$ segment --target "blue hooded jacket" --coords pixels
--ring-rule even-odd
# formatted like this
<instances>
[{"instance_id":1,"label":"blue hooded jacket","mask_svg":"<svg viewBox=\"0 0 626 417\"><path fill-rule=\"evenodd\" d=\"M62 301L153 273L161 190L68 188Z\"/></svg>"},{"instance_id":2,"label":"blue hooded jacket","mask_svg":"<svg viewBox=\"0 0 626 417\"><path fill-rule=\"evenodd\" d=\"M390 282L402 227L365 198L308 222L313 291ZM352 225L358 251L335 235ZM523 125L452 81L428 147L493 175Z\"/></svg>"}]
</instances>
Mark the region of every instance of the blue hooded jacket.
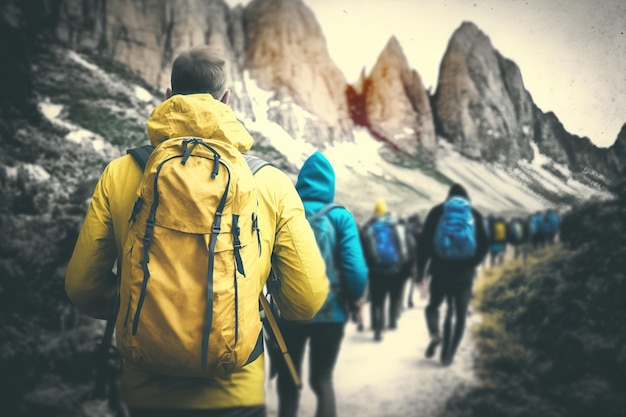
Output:
<instances>
[{"instance_id":1,"label":"blue hooded jacket","mask_svg":"<svg viewBox=\"0 0 626 417\"><path fill-rule=\"evenodd\" d=\"M336 261L342 283L341 295L343 303L335 302L332 308L332 314L330 320L327 315L322 318L321 311L310 321L315 322L329 321L334 322L346 322L348 317L345 310L345 302L351 303L364 296L368 275L368 270L360 240L358 226L352 214L345 207L338 207L330 210L327 214L336 232ZM335 175L333 167L323 154L315 151L305 162L300 170L296 184L296 189L304 204L305 210L315 212L334 201L335 189Z\"/></svg>"}]
</instances>

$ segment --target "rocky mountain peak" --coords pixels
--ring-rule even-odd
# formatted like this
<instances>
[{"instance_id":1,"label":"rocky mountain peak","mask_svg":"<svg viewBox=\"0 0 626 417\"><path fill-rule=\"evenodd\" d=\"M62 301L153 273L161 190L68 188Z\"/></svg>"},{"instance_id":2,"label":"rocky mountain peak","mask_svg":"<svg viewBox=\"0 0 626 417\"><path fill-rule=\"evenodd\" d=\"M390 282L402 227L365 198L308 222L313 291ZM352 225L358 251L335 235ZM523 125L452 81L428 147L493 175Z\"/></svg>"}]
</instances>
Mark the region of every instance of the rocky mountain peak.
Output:
<instances>
[{"instance_id":1,"label":"rocky mountain peak","mask_svg":"<svg viewBox=\"0 0 626 417\"><path fill-rule=\"evenodd\" d=\"M302 0L253 0L249 4L231 9L221 0L182 0L175 2L160 0L96 1L58 0L41 13L49 16L49 31L55 34L55 41L77 50L112 59L125 65L161 91L169 85L169 72L173 58L182 50L193 45L208 44L222 51L226 57L233 94L231 105L244 118L255 119L246 71L253 82L268 93L267 117L278 124L294 138L301 138L320 148L337 140L352 140L354 124L367 127L372 135L403 155L434 161L437 135L451 143L456 151L477 160L502 163L511 166L521 160L533 161L540 153L580 174L591 169L610 178L616 175L623 160L623 134L611 148L597 148L586 138L578 138L568 133L555 115L545 114L536 106L524 85L521 71L511 59L504 58L493 46L490 39L472 22L463 22L452 35L440 65L439 77L434 97L425 90L420 76L408 63L398 39L391 37L368 75L364 69L358 82L350 86L330 57L323 32L314 15Z\"/></svg>"},{"instance_id":2,"label":"rocky mountain peak","mask_svg":"<svg viewBox=\"0 0 626 417\"><path fill-rule=\"evenodd\" d=\"M353 88L350 103L352 109L360 109L355 112L361 115L357 119L367 126L374 136L407 155L433 160L436 149L436 139L429 98L419 74L410 68L408 61L396 37L391 37L376 62L369 75L363 74L357 86Z\"/></svg>"},{"instance_id":3,"label":"rocky mountain peak","mask_svg":"<svg viewBox=\"0 0 626 417\"><path fill-rule=\"evenodd\" d=\"M287 98L319 118L321 143L332 141L341 137L351 137L352 123L349 118L346 98L344 93L347 85L344 75L334 63L329 55L324 35L312 11L300 0L254 0L246 6L244 16L244 28L246 35L245 68L262 89L274 92L275 98L284 102ZM289 124L284 109L276 117Z\"/></svg>"},{"instance_id":4,"label":"rocky mountain peak","mask_svg":"<svg viewBox=\"0 0 626 417\"><path fill-rule=\"evenodd\" d=\"M588 138L580 138L567 132L555 114L542 112L534 103L530 94L525 88L520 68L511 60L503 57L493 46L490 39L472 22L464 22L453 34L441 63L437 88L433 101L435 120L438 133L452 143L456 149L466 156L483 160L508 164L523 160L532 161L539 156L533 147L541 154L550 158L549 166L555 163L565 166L574 173L600 174L606 178L614 178L619 171L620 150L617 146L607 149L601 149L593 145Z\"/></svg>"},{"instance_id":5,"label":"rocky mountain peak","mask_svg":"<svg viewBox=\"0 0 626 417\"><path fill-rule=\"evenodd\" d=\"M382 60L386 58L392 60L396 58L402 59L402 61L406 62L406 58L403 51L401 46L396 36L391 36L380 55L378 60Z\"/></svg>"},{"instance_id":6,"label":"rocky mountain peak","mask_svg":"<svg viewBox=\"0 0 626 417\"><path fill-rule=\"evenodd\" d=\"M531 131L532 102L523 85L521 76L515 64L504 59L492 45L490 39L472 23L464 22L452 36L440 66L439 78L434 101L436 123L439 133L455 145L458 150L467 156L475 158L483 158L489 161L505 161L533 157L528 144Z\"/></svg>"}]
</instances>

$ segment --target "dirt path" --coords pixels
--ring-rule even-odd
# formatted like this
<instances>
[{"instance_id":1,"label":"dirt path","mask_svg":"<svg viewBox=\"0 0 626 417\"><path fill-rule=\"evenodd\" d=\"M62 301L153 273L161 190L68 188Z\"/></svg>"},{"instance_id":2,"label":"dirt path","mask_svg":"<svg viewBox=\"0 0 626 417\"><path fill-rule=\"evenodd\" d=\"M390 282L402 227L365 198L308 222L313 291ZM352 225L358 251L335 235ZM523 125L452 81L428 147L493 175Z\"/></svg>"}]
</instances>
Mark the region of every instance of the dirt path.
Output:
<instances>
[{"instance_id":1,"label":"dirt path","mask_svg":"<svg viewBox=\"0 0 626 417\"><path fill-rule=\"evenodd\" d=\"M424 320L424 309L427 303L416 294L416 306L411 309L405 309L398 323L398 329L385 331L382 342L374 342L372 331L358 332L355 324L349 323L346 328L346 333L335 372L335 387L339 417L404 417L409 416L430 417L435 415L455 388L474 381L472 365L473 342L470 329L479 321L478 314L473 314L469 317L465 335L453 364L445 368L440 365L437 354L433 359L425 359L423 354L429 339ZM308 385L307 367L305 363L302 379L304 381L299 416L306 417L313 416L315 412L315 397ZM274 379L266 385L268 412L268 417L275 417L277 413L277 397ZM367 330L370 322L366 312L365 325ZM442 306L442 317L445 310ZM364 309L369 311L369 305Z\"/></svg>"}]
</instances>

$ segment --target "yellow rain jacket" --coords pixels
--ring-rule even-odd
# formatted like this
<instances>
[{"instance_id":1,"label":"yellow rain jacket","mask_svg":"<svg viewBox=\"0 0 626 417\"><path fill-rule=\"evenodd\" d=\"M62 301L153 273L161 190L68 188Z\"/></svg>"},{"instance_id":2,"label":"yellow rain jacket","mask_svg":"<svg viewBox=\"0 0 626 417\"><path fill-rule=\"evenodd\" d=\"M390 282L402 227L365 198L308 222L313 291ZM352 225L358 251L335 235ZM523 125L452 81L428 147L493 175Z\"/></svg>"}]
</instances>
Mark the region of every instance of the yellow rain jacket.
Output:
<instances>
[{"instance_id":1,"label":"yellow rain jacket","mask_svg":"<svg viewBox=\"0 0 626 417\"><path fill-rule=\"evenodd\" d=\"M264 167L255 175L259 196L259 226L262 240L261 277L268 277L271 265L271 255L274 254L274 266L281 278L281 291L278 300L282 315L287 319L304 320L311 319L326 299L328 288L324 262L320 254L312 231L305 217L303 206L292 182L285 174L273 167ZM68 295L81 311L96 318L105 319L116 294L116 278L113 272L115 262L120 256L129 228L128 221L143 172L131 155L124 155L108 164L96 186L70 262L67 269L65 287ZM120 387L123 401L131 407L209 409L261 405L265 403L264 380L265 373L264 356L259 358L226 379L183 378L152 374L141 370L126 361L123 365ZM152 146L170 138L189 136L218 138L233 144L242 152L249 150L253 143L252 137L238 121L230 108L207 94L176 95L157 106L146 123ZM265 278L261 278L260 289L265 283Z\"/></svg>"}]
</instances>

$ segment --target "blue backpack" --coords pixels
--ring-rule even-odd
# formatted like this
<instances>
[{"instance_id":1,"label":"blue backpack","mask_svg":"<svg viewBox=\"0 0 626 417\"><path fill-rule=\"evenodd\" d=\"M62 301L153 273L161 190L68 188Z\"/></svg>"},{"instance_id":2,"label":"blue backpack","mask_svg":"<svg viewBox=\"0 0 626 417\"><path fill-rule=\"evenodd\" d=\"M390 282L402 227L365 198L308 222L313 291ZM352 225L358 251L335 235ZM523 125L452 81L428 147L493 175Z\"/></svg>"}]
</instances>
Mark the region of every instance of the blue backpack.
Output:
<instances>
[{"instance_id":1,"label":"blue backpack","mask_svg":"<svg viewBox=\"0 0 626 417\"><path fill-rule=\"evenodd\" d=\"M545 215L543 223L543 232L544 236L551 237L557 234L559 227L559 218L556 212L550 211Z\"/></svg>"},{"instance_id":2,"label":"blue backpack","mask_svg":"<svg viewBox=\"0 0 626 417\"><path fill-rule=\"evenodd\" d=\"M435 252L440 259L447 260L468 260L473 258L477 249L475 224L470 201L465 198L457 196L453 196L446 201L443 206L443 213L436 228L434 246Z\"/></svg>"},{"instance_id":3,"label":"blue backpack","mask_svg":"<svg viewBox=\"0 0 626 417\"><path fill-rule=\"evenodd\" d=\"M337 234L335 229L327 214L330 210L341 206L331 202L315 212L306 209L305 215L314 233L318 247L326 265L326 274L330 282L330 291L325 302L316 315L312 320L331 320L333 315L333 310L335 306L344 306L341 294L341 286L340 273L337 264L336 256L337 248Z\"/></svg>"},{"instance_id":4,"label":"blue backpack","mask_svg":"<svg viewBox=\"0 0 626 417\"><path fill-rule=\"evenodd\" d=\"M402 265L402 256L396 236L395 224L388 220L382 219L370 224L366 231L366 238L368 242L369 248L372 253L374 265L374 269L389 272L393 272L399 270Z\"/></svg>"},{"instance_id":5,"label":"blue backpack","mask_svg":"<svg viewBox=\"0 0 626 417\"><path fill-rule=\"evenodd\" d=\"M543 223L543 216L539 213L535 213L530 217L529 222L529 235L532 237L538 237L542 233Z\"/></svg>"}]
</instances>

